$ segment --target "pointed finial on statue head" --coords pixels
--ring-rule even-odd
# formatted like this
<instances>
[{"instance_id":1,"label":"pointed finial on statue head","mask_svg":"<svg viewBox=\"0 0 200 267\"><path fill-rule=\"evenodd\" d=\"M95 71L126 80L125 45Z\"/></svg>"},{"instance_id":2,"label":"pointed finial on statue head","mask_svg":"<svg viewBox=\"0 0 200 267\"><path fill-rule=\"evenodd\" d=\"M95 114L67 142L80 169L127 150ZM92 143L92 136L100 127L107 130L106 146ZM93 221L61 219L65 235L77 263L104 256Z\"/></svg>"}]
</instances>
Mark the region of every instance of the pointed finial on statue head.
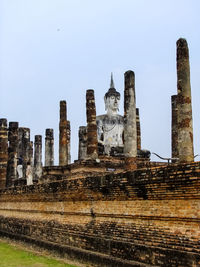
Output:
<instances>
[{"instance_id":1,"label":"pointed finial on statue head","mask_svg":"<svg viewBox=\"0 0 200 267\"><path fill-rule=\"evenodd\" d=\"M113 95L114 96L120 97L120 93L116 91L114 84L113 77L113 73L111 73L111 78L110 87L108 91L105 95L105 99L107 99L107 97L109 97Z\"/></svg>"},{"instance_id":2,"label":"pointed finial on statue head","mask_svg":"<svg viewBox=\"0 0 200 267\"><path fill-rule=\"evenodd\" d=\"M111 77L110 88L115 88L113 78L113 73L111 71Z\"/></svg>"}]
</instances>

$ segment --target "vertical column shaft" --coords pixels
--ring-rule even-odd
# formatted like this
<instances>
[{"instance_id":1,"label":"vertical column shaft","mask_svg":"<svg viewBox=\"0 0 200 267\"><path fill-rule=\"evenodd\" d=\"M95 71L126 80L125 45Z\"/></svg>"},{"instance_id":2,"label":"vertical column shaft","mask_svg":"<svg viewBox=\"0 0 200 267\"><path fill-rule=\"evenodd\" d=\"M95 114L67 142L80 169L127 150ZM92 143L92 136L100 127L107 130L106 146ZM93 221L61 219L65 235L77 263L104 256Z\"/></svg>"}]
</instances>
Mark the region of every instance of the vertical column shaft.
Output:
<instances>
[{"instance_id":1,"label":"vertical column shaft","mask_svg":"<svg viewBox=\"0 0 200 267\"><path fill-rule=\"evenodd\" d=\"M124 151L126 168L129 169L136 169L137 165L136 166L137 148L137 134L136 115L136 111L135 90L135 75L133 71L126 71L124 77L125 75L125 80L124 101Z\"/></svg>"},{"instance_id":2,"label":"vertical column shaft","mask_svg":"<svg viewBox=\"0 0 200 267\"><path fill-rule=\"evenodd\" d=\"M21 157L23 157L23 133L24 135L23 130L25 128L20 127L19 126L18 135L18 158Z\"/></svg>"},{"instance_id":3,"label":"vertical column shaft","mask_svg":"<svg viewBox=\"0 0 200 267\"><path fill-rule=\"evenodd\" d=\"M8 137L7 120L5 119L0 119L0 189L2 189L6 187L6 181L7 171L8 153Z\"/></svg>"},{"instance_id":4,"label":"vertical column shaft","mask_svg":"<svg viewBox=\"0 0 200 267\"><path fill-rule=\"evenodd\" d=\"M171 156L172 158L176 158L180 157L178 155L178 119L177 100L177 95L172 95L171 98L171 108L172 112L171 129ZM173 160L173 162L176 162L176 160Z\"/></svg>"},{"instance_id":5,"label":"vertical column shaft","mask_svg":"<svg viewBox=\"0 0 200 267\"><path fill-rule=\"evenodd\" d=\"M40 135L35 135L34 152L34 179L36 183L41 177L42 175L42 136Z\"/></svg>"},{"instance_id":6,"label":"vertical column shaft","mask_svg":"<svg viewBox=\"0 0 200 267\"><path fill-rule=\"evenodd\" d=\"M86 106L87 124L87 153L88 157L94 159L98 157L98 148L97 133L96 114L96 110L94 94L94 90L87 90L86 95Z\"/></svg>"},{"instance_id":7,"label":"vertical column shaft","mask_svg":"<svg viewBox=\"0 0 200 267\"><path fill-rule=\"evenodd\" d=\"M137 149L140 150L141 150L141 134L140 119L139 112L139 108L136 108L136 120L137 134Z\"/></svg>"},{"instance_id":8,"label":"vertical column shaft","mask_svg":"<svg viewBox=\"0 0 200 267\"><path fill-rule=\"evenodd\" d=\"M29 146L29 161L31 166L34 166L33 153L33 141L30 141Z\"/></svg>"},{"instance_id":9,"label":"vertical column shaft","mask_svg":"<svg viewBox=\"0 0 200 267\"><path fill-rule=\"evenodd\" d=\"M6 186L8 187L13 186L14 182L14 181L17 177L17 160L18 142L18 122L10 122L9 125L8 139L9 143L8 152L8 158L7 173Z\"/></svg>"},{"instance_id":10,"label":"vertical column shaft","mask_svg":"<svg viewBox=\"0 0 200 267\"><path fill-rule=\"evenodd\" d=\"M22 157L23 161L23 176L25 179L26 173L27 162L29 161L29 157L30 139L30 129L28 128L23 127L19 127L18 138L19 142L18 143L18 157Z\"/></svg>"},{"instance_id":11,"label":"vertical column shaft","mask_svg":"<svg viewBox=\"0 0 200 267\"><path fill-rule=\"evenodd\" d=\"M193 142L193 132L192 117L191 94L190 77L189 54L188 46L186 40L181 38L177 42L177 81L178 95L177 99L178 117L178 153L180 162L189 162L194 161Z\"/></svg>"},{"instance_id":12,"label":"vertical column shaft","mask_svg":"<svg viewBox=\"0 0 200 267\"><path fill-rule=\"evenodd\" d=\"M60 101L60 115L59 132L59 164L60 166L67 165L68 163L68 150L67 133L67 114L66 101Z\"/></svg>"},{"instance_id":13,"label":"vertical column shaft","mask_svg":"<svg viewBox=\"0 0 200 267\"><path fill-rule=\"evenodd\" d=\"M124 118L125 122L124 129L124 152L127 157L136 157L137 153L137 137L136 116L136 112L135 91L135 76L133 71L127 71L125 74L125 81L124 102Z\"/></svg>"},{"instance_id":14,"label":"vertical column shaft","mask_svg":"<svg viewBox=\"0 0 200 267\"><path fill-rule=\"evenodd\" d=\"M23 169L24 179L26 176L26 172L27 164L29 160L29 155L30 139L30 129L28 128L24 128L23 143Z\"/></svg>"},{"instance_id":15,"label":"vertical column shaft","mask_svg":"<svg viewBox=\"0 0 200 267\"><path fill-rule=\"evenodd\" d=\"M68 164L72 163L71 162L71 148L70 144L71 140L71 132L70 121L67 120L67 144L68 158Z\"/></svg>"},{"instance_id":16,"label":"vertical column shaft","mask_svg":"<svg viewBox=\"0 0 200 267\"><path fill-rule=\"evenodd\" d=\"M53 129L46 129L45 146L45 166L53 166L54 164L54 140Z\"/></svg>"},{"instance_id":17,"label":"vertical column shaft","mask_svg":"<svg viewBox=\"0 0 200 267\"><path fill-rule=\"evenodd\" d=\"M79 147L78 158L79 160L83 160L87 158L87 127L85 126L80 126L79 129Z\"/></svg>"}]
</instances>

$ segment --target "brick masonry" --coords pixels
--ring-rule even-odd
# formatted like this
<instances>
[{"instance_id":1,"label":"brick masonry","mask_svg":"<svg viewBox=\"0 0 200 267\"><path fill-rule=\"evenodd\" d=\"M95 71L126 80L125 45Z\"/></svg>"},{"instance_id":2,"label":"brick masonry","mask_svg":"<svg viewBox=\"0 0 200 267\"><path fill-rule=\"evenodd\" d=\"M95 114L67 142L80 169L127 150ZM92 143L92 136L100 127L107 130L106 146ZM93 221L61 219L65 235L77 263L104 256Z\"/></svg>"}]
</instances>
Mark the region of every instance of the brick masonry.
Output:
<instances>
[{"instance_id":1,"label":"brick masonry","mask_svg":"<svg viewBox=\"0 0 200 267\"><path fill-rule=\"evenodd\" d=\"M72 174L67 177L63 175L64 179L35 185L9 188L0 191L0 231L2 235L24 240L59 251L62 254L66 253L71 256L86 261L95 263L100 266L200 266L200 230L199 226L200 220L200 162L189 164L171 165L163 167L151 167L128 172L101 174L94 176L81 178Z\"/></svg>"}]
</instances>

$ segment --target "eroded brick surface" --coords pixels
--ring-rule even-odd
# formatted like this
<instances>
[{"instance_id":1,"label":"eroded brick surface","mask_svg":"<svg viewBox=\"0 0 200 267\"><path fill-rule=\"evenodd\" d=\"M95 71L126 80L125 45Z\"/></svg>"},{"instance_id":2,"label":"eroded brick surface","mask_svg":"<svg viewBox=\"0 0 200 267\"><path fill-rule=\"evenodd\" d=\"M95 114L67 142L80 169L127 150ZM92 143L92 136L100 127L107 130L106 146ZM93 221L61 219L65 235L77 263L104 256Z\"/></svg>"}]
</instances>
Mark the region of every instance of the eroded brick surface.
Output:
<instances>
[{"instance_id":1,"label":"eroded brick surface","mask_svg":"<svg viewBox=\"0 0 200 267\"><path fill-rule=\"evenodd\" d=\"M17 187L1 190L0 197L0 234L22 239L65 252L86 261L95 262L101 266L141 266L141 264L160 266L200 266L200 246L199 242L200 236L199 224L200 220L200 164L197 162L192 164L172 165L165 167L153 167L116 174L112 173L80 178L67 177L63 180L29 186ZM110 258L109 263L106 261Z\"/></svg>"}]
</instances>

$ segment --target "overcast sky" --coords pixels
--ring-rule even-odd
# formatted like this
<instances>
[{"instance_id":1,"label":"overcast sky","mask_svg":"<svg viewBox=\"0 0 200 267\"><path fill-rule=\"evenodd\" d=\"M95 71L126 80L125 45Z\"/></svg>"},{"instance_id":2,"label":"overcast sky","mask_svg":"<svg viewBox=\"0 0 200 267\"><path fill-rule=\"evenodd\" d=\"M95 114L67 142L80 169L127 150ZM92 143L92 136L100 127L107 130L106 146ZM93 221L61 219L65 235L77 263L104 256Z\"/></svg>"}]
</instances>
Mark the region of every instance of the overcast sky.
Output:
<instances>
[{"instance_id":1,"label":"overcast sky","mask_svg":"<svg viewBox=\"0 0 200 267\"><path fill-rule=\"evenodd\" d=\"M27 127L31 129L31 140L37 134L41 134L44 141L46 128L53 128L55 133L55 162L58 163L58 150L59 100L67 100L68 118L71 122L71 146L72 160L77 159L78 149L78 127L86 124L85 93L87 89L95 89L97 115L105 113L103 98L109 87L110 81L110 73L113 72L116 89L121 93L121 101L120 114L123 114L124 71L134 70L136 78L136 97L137 105L140 109L140 113L142 140L142 147L165 157L171 157L171 96L177 92L176 61L176 41L181 37L186 38L188 42L190 53L191 76L195 154L200 153L200 45L200 0L194 0L84 0L0 0L0 118L6 118L10 121L18 121L20 127Z\"/></svg>"}]
</instances>

